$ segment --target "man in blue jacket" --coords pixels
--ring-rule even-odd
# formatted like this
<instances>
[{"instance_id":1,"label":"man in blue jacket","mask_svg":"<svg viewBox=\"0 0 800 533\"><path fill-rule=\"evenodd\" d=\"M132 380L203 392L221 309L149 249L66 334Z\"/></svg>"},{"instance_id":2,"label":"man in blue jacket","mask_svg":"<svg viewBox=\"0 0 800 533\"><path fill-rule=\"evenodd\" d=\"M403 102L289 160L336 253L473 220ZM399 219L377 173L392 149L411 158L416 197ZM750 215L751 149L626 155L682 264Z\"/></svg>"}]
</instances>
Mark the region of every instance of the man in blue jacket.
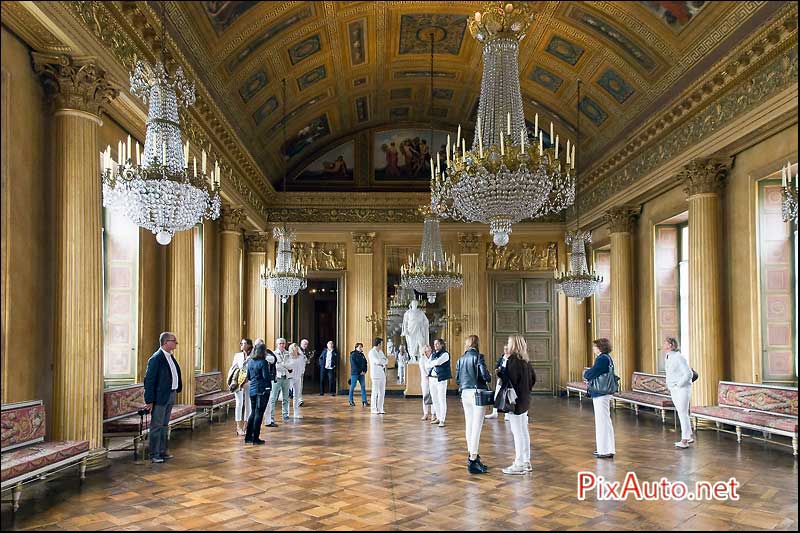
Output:
<instances>
[{"instance_id":1,"label":"man in blue jacket","mask_svg":"<svg viewBox=\"0 0 800 533\"><path fill-rule=\"evenodd\" d=\"M173 457L166 452L168 426L172 408L176 401L176 394L182 390L182 383L180 367L172 354L178 344L176 336L173 332L162 332L159 338L160 349L155 352L148 361L144 382L145 402L151 414L149 441L150 458L153 463L161 463Z\"/></svg>"}]
</instances>

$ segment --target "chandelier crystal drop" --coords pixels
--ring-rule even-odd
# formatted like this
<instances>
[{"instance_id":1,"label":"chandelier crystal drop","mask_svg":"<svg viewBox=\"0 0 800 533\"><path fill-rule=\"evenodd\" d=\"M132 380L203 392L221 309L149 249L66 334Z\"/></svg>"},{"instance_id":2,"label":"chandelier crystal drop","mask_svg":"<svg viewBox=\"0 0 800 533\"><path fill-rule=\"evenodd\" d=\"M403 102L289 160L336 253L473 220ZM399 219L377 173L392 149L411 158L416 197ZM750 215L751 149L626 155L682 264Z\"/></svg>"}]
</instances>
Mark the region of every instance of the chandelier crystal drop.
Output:
<instances>
[{"instance_id":1,"label":"chandelier crystal drop","mask_svg":"<svg viewBox=\"0 0 800 533\"><path fill-rule=\"evenodd\" d=\"M193 174L189 170L189 144L182 145L178 106L190 107L195 101L195 87L184 76L182 68L178 67L173 75L169 74L163 61L164 51L162 47L162 59L153 67L142 61L137 62L130 78L130 91L149 105L144 150L142 154L136 142L135 161L130 135L126 143L118 142L116 162L112 158L110 145L101 155L101 177L103 185L103 206L123 212L130 221L153 232L161 245L169 244L175 232L191 229L204 219L217 219L220 214L221 200L219 192L220 168L216 161L211 172L207 173L207 155L203 149L200 171L195 158Z\"/></svg>"},{"instance_id":2,"label":"chandelier crystal drop","mask_svg":"<svg viewBox=\"0 0 800 533\"><path fill-rule=\"evenodd\" d=\"M793 165L787 162L787 165L781 169L782 187L782 218L784 222L798 221L798 175L797 162ZM795 174L792 179L792 167L795 166Z\"/></svg>"},{"instance_id":3,"label":"chandelier crystal drop","mask_svg":"<svg viewBox=\"0 0 800 533\"><path fill-rule=\"evenodd\" d=\"M307 270L299 261L295 261L292 249L292 243L294 239L294 233L285 226L273 228L273 237L278 240L277 256L275 262L274 268L263 267L260 278L262 286L267 288L281 298L281 303L286 303L288 299L307 287Z\"/></svg>"},{"instance_id":4,"label":"chandelier crystal drop","mask_svg":"<svg viewBox=\"0 0 800 533\"><path fill-rule=\"evenodd\" d=\"M424 223L424 234L419 256L412 255L406 264L401 267L401 286L427 295L428 302L435 303L436 293L443 293L452 288L461 287L463 283L463 276L461 266L456 264L455 257L447 255L443 251L440 235L440 223L438 218L428 210Z\"/></svg>"},{"instance_id":5,"label":"chandelier crystal drop","mask_svg":"<svg viewBox=\"0 0 800 533\"><path fill-rule=\"evenodd\" d=\"M483 72L477 124L471 149L467 149L459 127L454 144L448 137L446 161L431 165L432 208L440 217L488 224L495 244L502 247L508 243L513 223L560 211L573 204L575 196L575 148L568 139L565 146L550 124L549 148L544 145L544 133L539 127L537 113L532 134L527 131L520 88L518 56L520 43L534 18L527 3L490 2L471 18L469 24L470 32L483 46Z\"/></svg>"},{"instance_id":6,"label":"chandelier crystal drop","mask_svg":"<svg viewBox=\"0 0 800 533\"><path fill-rule=\"evenodd\" d=\"M575 298L578 304L582 303L583 299L590 297L597 291L603 280L597 273L588 269L586 258L586 244L591 242L591 232L578 230L573 232L568 232L565 239L567 246L571 247L570 269L565 272L555 274L555 288L569 298Z\"/></svg>"}]
</instances>

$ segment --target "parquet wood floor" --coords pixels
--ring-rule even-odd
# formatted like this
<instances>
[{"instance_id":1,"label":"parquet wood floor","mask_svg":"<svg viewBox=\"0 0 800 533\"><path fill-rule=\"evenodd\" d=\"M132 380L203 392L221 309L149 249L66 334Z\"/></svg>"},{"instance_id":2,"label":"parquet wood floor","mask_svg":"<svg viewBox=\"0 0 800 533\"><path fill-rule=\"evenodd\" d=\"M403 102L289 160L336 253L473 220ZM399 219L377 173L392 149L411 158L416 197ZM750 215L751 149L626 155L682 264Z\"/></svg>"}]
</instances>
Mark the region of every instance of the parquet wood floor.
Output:
<instances>
[{"instance_id":1,"label":"parquet wood floor","mask_svg":"<svg viewBox=\"0 0 800 533\"><path fill-rule=\"evenodd\" d=\"M385 416L371 415L368 409L348 407L346 398L309 396L302 421L289 421L261 432L267 446L245 447L234 433L234 420L213 425L199 424L194 433L175 430L170 448L176 458L162 465L134 464L129 455L116 456L110 468L89 475L81 487L73 475L26 489L20 510L15 517L4 504L1 522L4 530L266 530L479 530L589 529L594 530L705 529L798 529L798 466L790 450L750 440L737 445L734 436L701 430L692 450L676 450L672 444L678 437L669 424L663 426L658 418L619 409L613 414L618 456L612 461L595 459L593 411L590 402L536 396L532 403L531 424L533 474L509 477L499 471L513 461L513 441L509 426L501 418L484 422L480 453L491 472L476 477L467 474L463 413L458 398L448 397L448 425L444 429L420 421L420 401L388 396ZM576 498L577 472L586 470L620 482L629 470L645 481L658 481L661 477L693 483L698 480L721 481L735 476L740 484L740 501L642 502L632 499L622 502L598 501L592 491L584 502Z\"/></svg>"}]
</instances>

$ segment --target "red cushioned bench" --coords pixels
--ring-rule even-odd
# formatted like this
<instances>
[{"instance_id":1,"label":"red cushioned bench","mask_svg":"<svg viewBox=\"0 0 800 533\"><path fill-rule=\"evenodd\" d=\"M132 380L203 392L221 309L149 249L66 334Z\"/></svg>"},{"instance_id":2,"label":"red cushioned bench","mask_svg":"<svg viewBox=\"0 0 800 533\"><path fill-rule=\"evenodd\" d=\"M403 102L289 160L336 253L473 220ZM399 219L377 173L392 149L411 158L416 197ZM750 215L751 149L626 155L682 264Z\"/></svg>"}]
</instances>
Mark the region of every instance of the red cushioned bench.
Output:
<instances>
[{"instance_id":1,"label":"red cushioned bench","mask_svg":"<svg viewBox=\"0 0 800 533\"><path fill-rule=\"evenodd\" d=\"M136 384L106 389L103 395L103 430L104 446L110 449L108 445L111 437L133 437L133 445L134 457L138 457L138 452L144 438L148 435L151 418L148 414L142 418L138 415L137 411L146 405L144 399L144 384ZM172 409L168 429L167 437L169 440L172 428L182 424L188 424L193 431L196 414L195 405L175 404ZM112 451L126 450L130 448L119 448Z\"/></svg>"},{"instance_id":2,"label":"red cushioned bench","mask_svg":"<svg viewBox=\"0 0 800 533\"><path fill-rule=\"evenodd\" d=\"M718 385L718 405L691 407L690 412L696 430L698 419L714 422L717 430L733 433L720 428L721 424L734 426L737 442L741 442L743 428L762 432L766 438L750 437L759 440L770 440L769 437L774 434L792 438L793 455L797 457L798 441L798 388L789 387L720 381Z\"/></svg>"},{"instance_id":3,"label":"red cushioned bench","mask_svg":"<svg viewBox=\"0 0 800 533\"><path fill-rule=\"evenodd\" d=\"M569 398L569 393L572 392L577 393L580 401L584 395L588 395L588 385L585 381L581 380L581 381L568 382L565 387L567 398ZM585 367L581 375L582 375L590 368Z\"/></svg>"},{"instance_id":4,"label":"red cushioned bench","mask_svg":"<svg viewBox=\"0 0 800 533\"><path fill-rule=\"evenodd\" d=\"M2 493L10 489L12 493L13 511L18 510L23 485L43 480L56 473L77 466L79 470L81 480L85 479L85 471L89 448L89 441L45 441L45 408L41 400L2 405L1 423L2 431L0 456L2 485Z\"/></svg>"},{"instance_id":5,"label":"red cushioned bench","mask_svg":"<svg viewBox=\"0 0 800 533\"><path fill-rule=\"evenodd\" d=\"M230 405L235 402L235 394L226 390L222 390L222 374L218 371L195 375L195 404L196 408L203 411L209 418L209 422L213 422L214 411L218 409L225 408L225 415L227 420Z\"/></svg>"},{"instance_id":6,"label":"red cushioned bench","mask_svg":"<svg viewBox=\"0 0 800 533\"><path fill-rule=\"evenodd\" d=\"M668 388L666 384L666 379L664 375L643 373L644 372L634 372L632 376L632 391L617 392L613 397L614 401L618 401L632 406L637 416L639 413L639 407L643 406L654 409L660 413L662 422L666 422L666 411L673 411L673 422L675 422L674 417L675 408Z\"/></svg>"}]
</instances>

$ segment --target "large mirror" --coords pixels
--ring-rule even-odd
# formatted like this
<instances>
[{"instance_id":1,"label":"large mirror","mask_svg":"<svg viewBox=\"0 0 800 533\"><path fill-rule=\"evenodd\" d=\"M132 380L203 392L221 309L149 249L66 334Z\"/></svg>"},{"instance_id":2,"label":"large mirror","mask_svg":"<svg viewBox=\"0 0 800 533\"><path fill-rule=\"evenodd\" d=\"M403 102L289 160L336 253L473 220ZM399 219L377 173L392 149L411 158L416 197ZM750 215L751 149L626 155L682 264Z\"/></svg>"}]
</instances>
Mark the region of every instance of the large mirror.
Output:
<instances>
[{"instance_id":1,"label":"large mirror","mask_svg":"<svg viewBox=\"0 0 800 533\"><path fill-rule=\"evenodd\" d=\"M386 317L385 327L386 345L386 353L389 360L389 367L387 371L387 388L405 389L405 377L398 364L398 357L401 350L407 351L407 346L405 338L401 336L403 319L412 299L417 299L419 308L423 310L429 322L428 343L432 345L434 338L444 337L447 326L444 318L447 314L447 294L438 294L435 303L429 303L424 294L400 287L401 275L401 267L407 260L410 255L419 253L419 246L385 245L386 293L386 309L382 311Z\"/></svg>"}]
</instances>

